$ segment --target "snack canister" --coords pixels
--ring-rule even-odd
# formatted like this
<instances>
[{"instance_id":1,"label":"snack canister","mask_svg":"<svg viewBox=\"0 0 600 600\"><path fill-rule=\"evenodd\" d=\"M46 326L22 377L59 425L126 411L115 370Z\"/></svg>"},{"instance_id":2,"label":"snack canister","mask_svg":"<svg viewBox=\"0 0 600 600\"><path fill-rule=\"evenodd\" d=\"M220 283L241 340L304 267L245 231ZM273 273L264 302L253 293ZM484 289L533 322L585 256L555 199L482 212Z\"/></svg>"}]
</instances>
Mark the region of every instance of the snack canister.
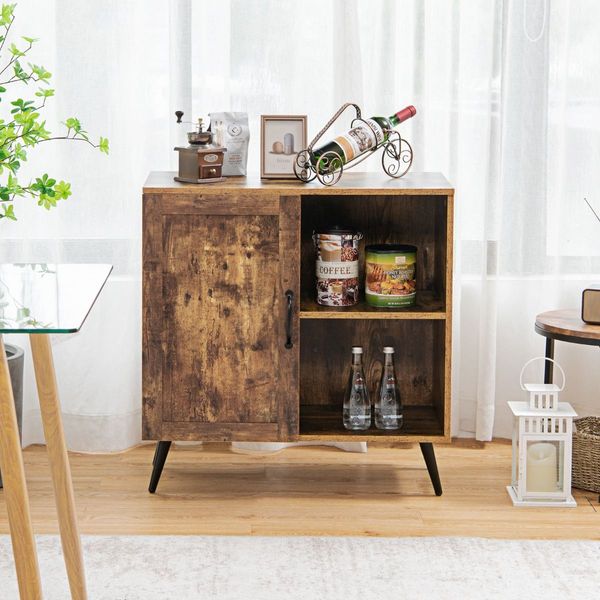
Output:
<instances>
[{"instance_id":1,"label":"snack canister","mask_svg":"<svg viewBox=\"0 0 600 600\"><path fill-rule=\"evenodd\" d=\"M368 304L375 307L392 308L409 307L415 305L416 295L416 265L417 247L410 245L388 244L366 246L365 290L366 300Z\"/></svg>"},{"instance_id":2,"label":"snack canister","mask_svg":"<svg viewBox=\"0 0 600 600\"><path fill-rule=\"evenodd\" d=\"M317 303L321 305L345 307L357 304L359 297L359 241L362 237L362 234L350 227L340 226L334 226L315 230L313 234L316 256L316 277Z\"/></svg>"}]
</instances>

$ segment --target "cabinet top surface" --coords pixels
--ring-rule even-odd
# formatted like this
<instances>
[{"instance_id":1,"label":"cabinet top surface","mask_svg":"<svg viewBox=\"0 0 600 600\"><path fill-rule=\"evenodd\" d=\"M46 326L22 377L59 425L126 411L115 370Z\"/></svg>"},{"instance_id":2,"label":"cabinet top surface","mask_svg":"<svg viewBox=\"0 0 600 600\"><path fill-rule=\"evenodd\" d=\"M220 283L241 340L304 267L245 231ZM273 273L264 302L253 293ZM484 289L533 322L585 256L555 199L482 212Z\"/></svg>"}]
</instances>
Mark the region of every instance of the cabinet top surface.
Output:
<instances>
[{"instance_id":1,"label":"cabinet top surface","mask_svg":"<svg viewBox=\"0 0 600 600\"><path fill-rule=\"evenodd\" d=\"M399 179L393 179L382 173L345 173L337 185L328 187L314 181L306 184L296 180L262 180L256 176L244 177L227 177L224 182L209 184L187 184L174 181L175 172L157 171L149 174L143 189L144 193L202 194L221 193L229 193L237 191L251 192L264 192L287 193L294 195L332 195L355 194L453 195L453 187L441 173L430 172L410 173Z\"/></svg>"}]
</instances>

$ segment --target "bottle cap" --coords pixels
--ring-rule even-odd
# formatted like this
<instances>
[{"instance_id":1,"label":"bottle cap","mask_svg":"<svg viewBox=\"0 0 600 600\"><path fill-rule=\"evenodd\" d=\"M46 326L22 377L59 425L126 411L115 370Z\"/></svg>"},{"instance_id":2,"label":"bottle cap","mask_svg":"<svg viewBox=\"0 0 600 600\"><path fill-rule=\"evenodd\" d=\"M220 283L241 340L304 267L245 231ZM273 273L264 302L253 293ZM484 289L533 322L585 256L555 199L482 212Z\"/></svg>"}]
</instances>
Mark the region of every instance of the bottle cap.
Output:
<instances>
[{"instance_id":1,"label":"bottle cap","mask_svg":"<svg viewBox=\"0 0 600 600\"><path fill-rule=\"evenodd\" d=\"M386 354L393 354L394 352L394 348L392 347L384 347L383 349L383 353Z\"/></svg>"},{"instance_id":2,"label":"bottle cap","mask_svg":"<svg viewBox=\"0 0 600 600\"><path fill-rule=\"evenodd\" d=\"M352 353L355 354L362 354L363 352L363 348L359 346L353 346L352 349Z\"/></svg>"},{"instance_id":3,"label":"bottle cap","mask_svg":"<svg viewBox=\"0 0 600 600\"><path fill-rule=\"evenodd\" d=\"M403 122L413 117L417 112L414 106L410 105L396 113L396 117L398 118L399 122Z\"/></svg>"}]
</instances>

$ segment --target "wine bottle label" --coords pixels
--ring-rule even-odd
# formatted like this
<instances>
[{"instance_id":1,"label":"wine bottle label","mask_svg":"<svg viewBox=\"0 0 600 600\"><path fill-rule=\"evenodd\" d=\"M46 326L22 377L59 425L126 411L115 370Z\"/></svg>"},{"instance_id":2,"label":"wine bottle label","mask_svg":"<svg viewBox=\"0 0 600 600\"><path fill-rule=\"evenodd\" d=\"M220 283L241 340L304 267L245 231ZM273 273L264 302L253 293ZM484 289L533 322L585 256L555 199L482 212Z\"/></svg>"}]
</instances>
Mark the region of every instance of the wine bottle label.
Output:
<instances>
[{"instance_id":1,"label":"wine bottle label","mask_svg":"<svg viewBox=\"0 0 600 600\"><path fill-rule=\"evenodd\" d=\"M316 274L318 279L348 279L357 278L359 272L358 261L348 261L344 262L330 261L326 261L316 260Z\"/></svg>"},{"instance_id":2,"label":"wine bottle label","mask_svg":"<svg viewBox=\"0 0 600 600\"><path fill-rule=\"evenodd\" d=\"M373 148L384 139L384 134L382 129L378 123L372 119L365 119L368 125L360 124L341 136L336 137L334 141L341 147L344 154L345 162L348 162L365 152Z\"/></svg>"},{"instance_id":3,"label":"wine bottle label","mask_svg":"<svg viewBox=\"0 0 600 600\"><path fill-rule=\"evenodd\" d=\"M369 124L376 137L376 145L384 141L384 134L383 130L377 121L369 119L364 120Z\"/></svg>"}]
</instances>

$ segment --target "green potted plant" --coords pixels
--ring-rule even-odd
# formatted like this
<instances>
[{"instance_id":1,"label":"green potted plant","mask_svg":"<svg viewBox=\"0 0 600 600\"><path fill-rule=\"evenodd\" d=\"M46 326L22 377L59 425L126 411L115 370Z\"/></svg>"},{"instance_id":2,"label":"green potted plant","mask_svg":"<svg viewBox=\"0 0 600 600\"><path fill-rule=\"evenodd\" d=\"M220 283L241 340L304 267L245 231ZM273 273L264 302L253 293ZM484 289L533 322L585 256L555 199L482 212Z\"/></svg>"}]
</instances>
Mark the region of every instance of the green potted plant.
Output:
<instances>
[{"instance_id":1,"label":"green potted plant","mask_svg":"<svg viewBox=\"0 0 600 600\"><path fill-rule=\"evenodd\" d=\"M16 4L2 4L0 12L0 104L9 105L2 113L10 115L0 121L0 225L3 219L17 220L16 207L19 201L26 198L33 198L38 205L48 210L56 206L59 201L65 200L72 195L70 184L44 173L25 182L19 179L19 171L31 151L44 142L55 140L65 140L83 142L107 154L109 149L108 140L100 136L97 143L92 140L77 117L68 117L63 123L64 129L60 135L53 135L48 129L43 114L46 102L54 96L55 90L50 86L51 74L41 65L28 61L37 39L16 34L13 28ZM20 429L22 418L22 394L23 350L8 344L6 348ZM0 322L3 317L4 285L0 279Z\"/></svg>"}]
</instances>

